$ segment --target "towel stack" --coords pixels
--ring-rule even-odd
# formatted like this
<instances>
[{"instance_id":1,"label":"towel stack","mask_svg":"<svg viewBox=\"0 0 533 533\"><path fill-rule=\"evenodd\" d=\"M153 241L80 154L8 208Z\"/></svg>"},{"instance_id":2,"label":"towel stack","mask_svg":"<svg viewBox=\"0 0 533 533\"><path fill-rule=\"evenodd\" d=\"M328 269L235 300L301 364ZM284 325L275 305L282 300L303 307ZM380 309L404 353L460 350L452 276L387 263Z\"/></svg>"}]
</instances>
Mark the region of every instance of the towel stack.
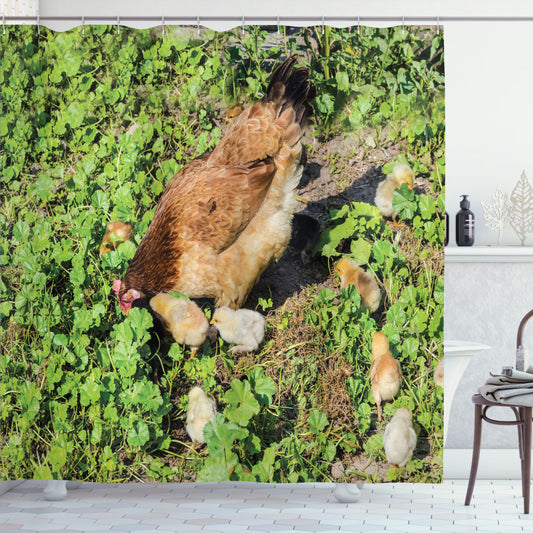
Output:
<instances>
[{"instance_id":1,"label":"towel stack","mask_svg":"<svg viewBox=\"0 0 533 533\"><path fill-rule=\"evenodd\" d=\"M501 374L496 374L490 373L491 376L484 385L477 390L482 396L488 400L504 404L521 405L519 406L533 407L533 367L529 366L526 371L521 371L508 367L504 367Z\"/></svg>"}]
</instances>

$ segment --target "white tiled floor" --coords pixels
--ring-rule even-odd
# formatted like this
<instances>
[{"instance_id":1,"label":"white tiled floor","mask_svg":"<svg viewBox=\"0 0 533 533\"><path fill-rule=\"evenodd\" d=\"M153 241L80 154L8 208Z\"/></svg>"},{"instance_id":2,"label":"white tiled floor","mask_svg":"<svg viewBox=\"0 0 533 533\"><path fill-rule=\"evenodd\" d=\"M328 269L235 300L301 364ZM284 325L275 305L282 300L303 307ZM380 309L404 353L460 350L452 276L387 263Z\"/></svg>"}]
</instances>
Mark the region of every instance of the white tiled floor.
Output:
<instances>
[{"instance_id":1,"label":"white tiled floor","mask_svg":"<svg viewBox=\"0 0 533 533\"><path fill-rule=\"evenodd\" d=\"M246 533L283 532L392 532L403 533L435 531L445 533L487 532L513 533L533 531L533 515L524 515L520 480L486 482L478 479L471 507L463 506L467 481L447 481L439 485L394 484L364 485L358 503L341 504L333 497L334 484L273 485L245 483L149 484L110 485L82 483L77 489L69 489L65 500L54 502L44 500L41 486L33 482L13 483L13 487L0 497L0 532L107 532L112 533L131 532L178 533L199 532Z\"/></svg>"}]
</instances>

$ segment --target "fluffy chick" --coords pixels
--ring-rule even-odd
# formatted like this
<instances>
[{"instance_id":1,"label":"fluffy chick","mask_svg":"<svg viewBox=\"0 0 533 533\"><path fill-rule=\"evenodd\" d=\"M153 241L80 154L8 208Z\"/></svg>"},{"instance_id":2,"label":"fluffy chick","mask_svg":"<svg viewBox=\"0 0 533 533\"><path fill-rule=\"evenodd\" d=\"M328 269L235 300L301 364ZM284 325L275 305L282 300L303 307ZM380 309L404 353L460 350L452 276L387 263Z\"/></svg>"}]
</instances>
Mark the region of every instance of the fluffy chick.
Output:
<instances>
[{"instance_id":1,"label":"fluffy chick","mask_svg":"<svg viewBox=\"0 0 533 533\"><path fill-rule=\"evenodd\" d=\"M382 422L382 417L381 402L390 400L398 393L402 377L399 363L392 355L389 349L388 339L383 332L376 332L373 337L372 344L371 388L372 393L378 409L378 420Z\"/></svg>"},{"instance_id":2,"label":"fluffy chick","mask_svg":"<svg viewBox=\"0 0 533 533\"><path fill-rule=\"evenodd\" d=\"M444 359L440 359L437 364L434 370L434 381L437 386L444 387Z\"/></svg>"},{"instance_id":3,"label":"fluffy chick","mask_svg":"<svg viewBox=\"0 0 533 533\"><path fill-rule=\"evenodd\" d=\"M100 258L103 254L115 249L116 249L119 244L129 239L132 232L132 224L117 221L108 224L101 244L99 250Z\"/></svg>"},{"instance_id":4,"label":"fluffy chick","mask_svg":"<svg viewBox=\"0 0 533 533\"><path fill-rule=\"evenodd\" d=\"M376 281L371 274L366 272L352 260L348 258L341 258L336 265L336 271L340 278L341 288L346 288L350 284L354 285L357 291L361 296L362 303L371 313L378 309L381 299L381 291Z\"/></svg>"},{"instance_id":5,"label":"fluffy chick","mask_svg":"<svg viewBox=\"0 0 533 533\"><path fill-rule=\"evenodd\" d=\"M237 345L230 349L230 352L250 352L256 350L264 337L266 325L265 319L260 313L247 309L243 309L233 310L228 307L221 307L215 310L211 323L217 328L223 340L229 343L234 343Z\"/></svg>"},{"instance_id":6,"label":"fluffy chick","mask_svg":"<svg viewBox=\"0 0 533 533\"><path fill-rule=\"evenodd\" d=\"M236 105L230 106L226 111L226 116L225 118L227 122L231 122L232 121L236 118L241 115L244 110L242 106L237 104Z\"/></svg>"},{"instance_id":7,"label":"fluffy chick","mask_svg":"<svg viewBox=\"0 0 533 533\"><path fill-rule=\"evenodd\" d=\"M394 167L393 171L378 185L375 196L374 203L379 209L383 217L393 217L398 213L395 213L392 206L393 198L393 193L396 188L400 188L403 183L406 183L409 189L413 189L414 179L414 175L409 166L401 164Z\"/></svg>"},{"instance_id":8,"label":"fluffy chick","mask_svg":"<svg viewBox=\"0 0 533 533\"><path fill-rule=\"evenodd\" d=\"M213 420L217 412L215 401L209 398L201 387L196 386L191 389L188 395L189 402L186 419L186 431L193 442L205 443L203 432L205 426L209 421Z\"/></svg>"},{"instance_id":9,"label":"fluffy chick","mask_svg":"<svg viewBox=\"0 0 533 533\"><path fill-rule=\"evenodd\" d=\"M191 358L193 357L201 344L205 341L209 327L209 323L205 315L195 302L181 298L177 298L165 293L160 293L150 299L150 305L153 310L160 315L169 329L175 341L180 344L184 344L191 347Z\"/></svg>"},{"instance_id":10,"label":"fluffy chick","mask_svg":"<svg viewBox=\"0 0 533 533\"><path fill-rule=\"evenodd\" d=\"M388 462L399 467L403 467L411 459L417 440L415 432L412 426L412 417L410 412L405 408L399 408L385 428L383 439L383 444Z\"/></svg>"}]
</instances>

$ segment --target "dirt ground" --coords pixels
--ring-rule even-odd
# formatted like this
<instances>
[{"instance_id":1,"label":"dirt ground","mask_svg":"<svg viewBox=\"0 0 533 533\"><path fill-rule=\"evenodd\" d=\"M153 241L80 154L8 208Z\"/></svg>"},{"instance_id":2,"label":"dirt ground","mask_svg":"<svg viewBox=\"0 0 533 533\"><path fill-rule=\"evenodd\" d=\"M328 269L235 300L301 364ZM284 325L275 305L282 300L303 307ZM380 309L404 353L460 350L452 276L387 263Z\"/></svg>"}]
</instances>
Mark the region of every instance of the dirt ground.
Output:
<instances>
[{"instance_id":1,"label":"dirt ground","mask_svg":"<svg viewBox=\"0 0 533 533\"><path fill-rule=\"evenodd\" d=\"M340 209L343 205L355 202L365 202L374 205L374 199L377 186L385 177L381 166L396 159L401 150L399 145L391 142L380 148L374 148L363 145L356 139L337 137L325 143L321 143L308 135L307 140L307 162L297 192L300 207L298 214L307 215L317 220L321 231L325 228L327 220L326 206L332 209ZM252 291L245 305L248 308L256 308L259 298L271 298L275 309L279 307L289 298L297 299L302 292L310 285L333 286L335 282L332 278L326 261L301 252L299 244L295 242L302 219L295 217L291 242L280 260L269 265ZM427 192L431 187L426 177L416 175L415 186L416 192ZM303 219L303 231L305 232L306 219Z\"/></svg>"}]
</instances>

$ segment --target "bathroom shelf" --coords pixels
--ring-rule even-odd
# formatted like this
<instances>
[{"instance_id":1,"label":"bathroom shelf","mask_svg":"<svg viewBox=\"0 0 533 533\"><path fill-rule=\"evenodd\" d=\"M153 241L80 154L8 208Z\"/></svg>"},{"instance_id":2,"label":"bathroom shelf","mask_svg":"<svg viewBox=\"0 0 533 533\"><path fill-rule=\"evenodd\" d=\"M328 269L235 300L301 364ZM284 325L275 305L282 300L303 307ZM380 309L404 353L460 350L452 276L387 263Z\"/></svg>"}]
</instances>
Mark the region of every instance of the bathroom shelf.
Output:
<instances>
[{"instance_id":1,"label":"bathroom shelf","mask_svg":"<svg viewBox=\"0 0 533 533\"><path fill-rule=\"evenodd\" d=\"M445 261L449 263L454 262L507 262L512 263L529 262L533 262L533 246L479 246L465 247L449 246L445 248Z\"/></svg>"}]
</instances>

